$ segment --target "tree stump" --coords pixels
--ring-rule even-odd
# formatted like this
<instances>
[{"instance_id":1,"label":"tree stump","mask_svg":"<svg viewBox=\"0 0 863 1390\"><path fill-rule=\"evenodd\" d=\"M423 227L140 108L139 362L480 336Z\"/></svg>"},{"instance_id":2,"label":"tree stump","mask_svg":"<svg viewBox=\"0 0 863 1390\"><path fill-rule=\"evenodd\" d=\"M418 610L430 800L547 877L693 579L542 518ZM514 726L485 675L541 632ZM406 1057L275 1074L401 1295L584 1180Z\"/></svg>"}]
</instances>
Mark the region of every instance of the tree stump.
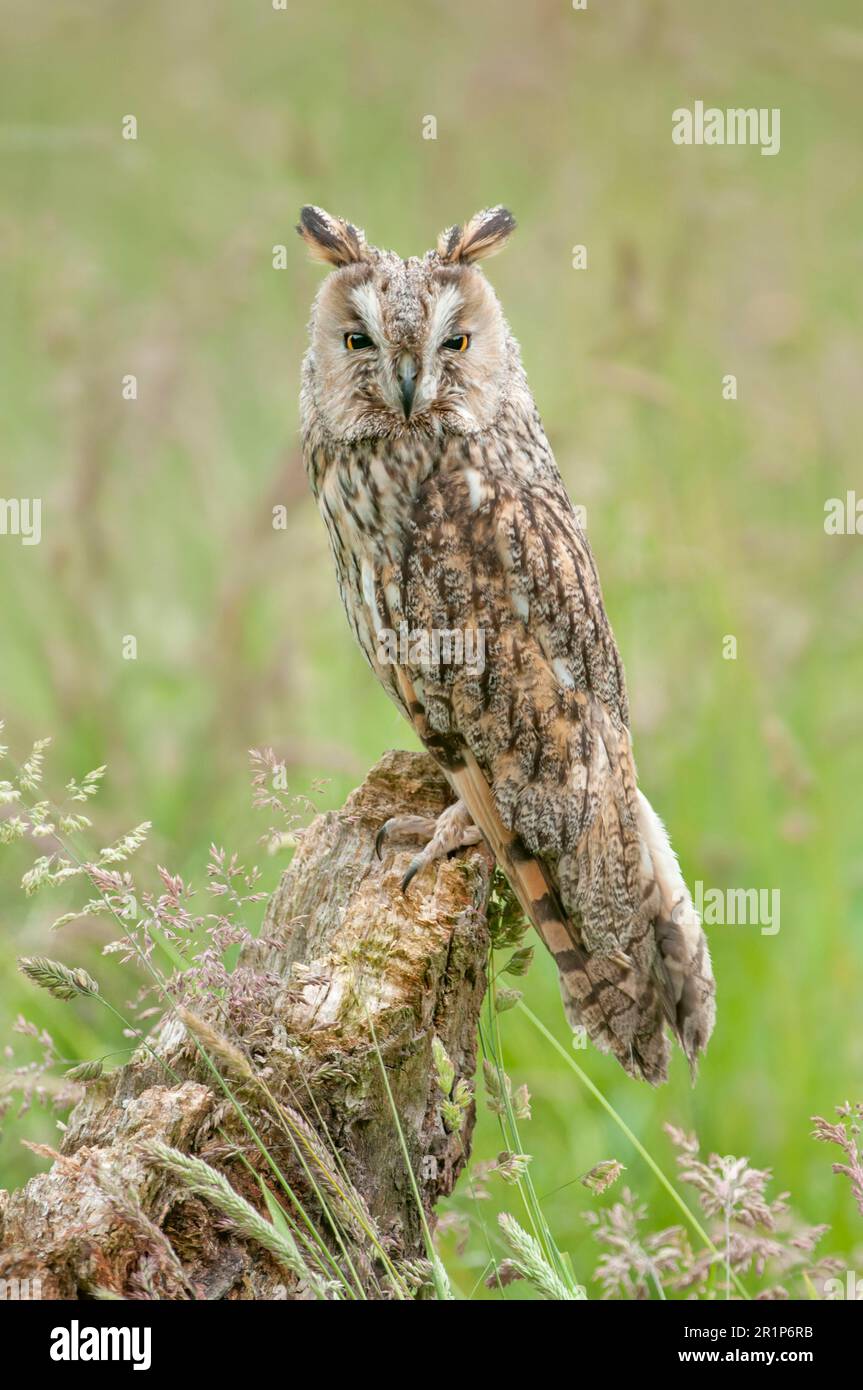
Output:
<instances>
[{"instance_id":1,"label":"tree stump","mask_svg":"<svg viewBox=\"0 0 863 1390\"><path fill-rule=\"evenodd\" d=\"M338 1262L346 1252L367 1297L394 1296L381 1274L383 1256L421 1293L428 1270L421 1217L392 1107L397 1113L427 1222L438 1198L450 1192L469 1153L475 1107L468 1105L460 1133L449 1133L441 1117L442 1094L432 1056L433 1039L440 1040L459 1080L473 1081L479 1014L486 986L486 911L494 862L484 845L469 849L422 872L403 895L399 883L417 844L390 844L378 860L374 836L388 816L410 814L437 815L452 798L447 782L427 755L392 751L383 757L340 811L319 815L307 830L266 911L260 938L243 952L233 980L256 1003L252 1019L229 1001L206 999L193 1011L204 1027L239 1051L255 1080L242 1082L217 1063L262 1141ZM0 1210L0 1279L39 1280L42 1297L71 1299L109 1292L125 1298L306 1298L314 1295L302 1280L146 1154L153 1139L205 1160L266 1217L261 1180L290 1213L285 1195L181 1018L171 1010L150 1042L156 1057L141 1047L125 1067L88 1083L73 1113L52 1167L12 1194L3 1194ZM306 1135L305 1154L317 1154L349 1178L375 1229L375 1242L348 1222L335 1242L307 1173L277 1117L287 1113Z\"/></svg>"}]
</instances>

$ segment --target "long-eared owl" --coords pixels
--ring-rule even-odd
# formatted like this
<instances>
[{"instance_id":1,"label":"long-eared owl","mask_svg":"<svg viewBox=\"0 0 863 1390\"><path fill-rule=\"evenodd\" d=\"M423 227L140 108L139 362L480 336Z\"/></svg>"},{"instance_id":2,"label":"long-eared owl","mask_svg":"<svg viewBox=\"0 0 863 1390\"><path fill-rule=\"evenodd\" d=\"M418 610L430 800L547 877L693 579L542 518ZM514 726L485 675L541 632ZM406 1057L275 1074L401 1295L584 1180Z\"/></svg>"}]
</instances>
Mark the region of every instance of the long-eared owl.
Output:
<instances>
[{"instance_id":1,"label":"long-eared owl","mask_svg":"<svg viewBox=\"0 0 863 1390\"><path fill-rule=\"evenodd\" d=\"M500 249L516 224L507 210L496 206L441 234L435 250L408 259L370 246L359 229L314 207L305 207L298 230L315 257L333 266L314 301L301 395L304 458L328 532L343 600L354 634L378 679L440 764L457 799L437 822L384 827L423 834L429 840L408 877L437 855L484 837L532 923L557 962L567 1016L631 1073L655 1083L667 1077L670 1029L693 1067L713 1028L715 988L705 936L662 823L637 785L623 667L606 614L593 556L550 449L509 327L493 290L476 262Z\"/></svg>"}]
</instances>

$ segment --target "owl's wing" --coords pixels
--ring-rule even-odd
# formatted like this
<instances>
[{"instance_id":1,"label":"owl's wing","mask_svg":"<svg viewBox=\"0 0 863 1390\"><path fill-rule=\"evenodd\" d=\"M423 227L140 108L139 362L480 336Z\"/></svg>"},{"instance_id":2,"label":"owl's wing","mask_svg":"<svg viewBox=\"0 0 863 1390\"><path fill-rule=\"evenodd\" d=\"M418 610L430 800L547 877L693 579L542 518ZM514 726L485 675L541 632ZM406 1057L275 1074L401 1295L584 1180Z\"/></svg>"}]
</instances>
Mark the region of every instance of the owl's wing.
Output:
<instances>
[{"instance_id":1,"label":"owl's wing","mask_svg":"<svg viewBox=\"0 0 863 1390\"><path fill-rule=\"evenodd\" d=\"M670 1022L692 1063L706 1042L712 1023L712 979L704 938L663 829L637 788L622 665L609 626L590 549L559 477L524 484L467 470L431 479L420 501L401 577L405 621L412 633L449 634L449 640L399 668L403 697L419 735L443 766L492 848L521 903L558 963L567 1013L631 1072L656 1082L666 1076L668 1048L663 1023Z\"/></svg>"}]
</instances>

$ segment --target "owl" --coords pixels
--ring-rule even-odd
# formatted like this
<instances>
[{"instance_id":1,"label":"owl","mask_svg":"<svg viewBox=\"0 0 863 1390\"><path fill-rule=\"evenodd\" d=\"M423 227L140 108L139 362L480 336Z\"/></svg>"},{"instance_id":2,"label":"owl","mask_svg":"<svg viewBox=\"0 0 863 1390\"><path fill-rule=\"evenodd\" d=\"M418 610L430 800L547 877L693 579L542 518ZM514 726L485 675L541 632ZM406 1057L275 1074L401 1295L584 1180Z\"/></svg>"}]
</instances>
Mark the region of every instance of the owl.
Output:
<instances>
[{"instance_id":1,"label":"owl","mask_svg":"<svg viewBox=\"0 0 863 1390\"><path fill-rule=\"evenodd\" d=\"M501 249L516 225L507 209L495 206L442 233L434 250L406 259L368 244L361 229L308 205L297 228L313 257L333 267L314 300L302 373L301 421L305 467L328 533L341 596L356 640L381 684L444 771L456 798L436 823L412 816L385 824L378 838L413 835L425 842L410 865L403 888L437 857L484 838L557 966L566 1016L601 1049L612 1053L629 1074L655 1084L666 1079L673 1034L694 1071L713 1028L715 987L707 943L663 824L637 785L623 667L609 624L591 549L559 473L501 305L478 262Z\"/></svg>"}]
</instances>

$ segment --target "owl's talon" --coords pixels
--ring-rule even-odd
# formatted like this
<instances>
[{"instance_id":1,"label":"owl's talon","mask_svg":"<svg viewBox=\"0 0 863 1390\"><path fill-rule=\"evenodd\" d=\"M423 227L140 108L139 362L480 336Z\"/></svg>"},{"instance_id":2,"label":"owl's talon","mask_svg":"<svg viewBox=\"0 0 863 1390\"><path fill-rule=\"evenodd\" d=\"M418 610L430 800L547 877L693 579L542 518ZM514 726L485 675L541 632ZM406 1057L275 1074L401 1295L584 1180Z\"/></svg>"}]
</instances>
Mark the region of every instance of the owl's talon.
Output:
<instances>
[{"instance_id":1,"label":"owl's talon","mask_svg":"<svg viewBox=\"0 0 863 1390\"><path fill-rule=\"evenodd\" d=\"M402 879L400 886L402 894L406 894L409 886L415 876L424 866L424 858L421 853L420 855L415 856Z\"/></svg>"},{"instance_id":2,"label":"owl's talon","mask_svg":"<svg viewBox=\"0 0 863 1390\"><path fill-rule=\"evenodd\" d=\"M429 840L434 836L437 823L434 818L411 815L390 817L382 824L377 833L374 847L377 858L381 860L384 842L390 835L403 836L416 836Z\"/></svg>"},{"instance_id":3,"label":"owl's talon","mask_svg":"<svg viewBox=\"0 0 863 1390\"><path fill-rule=\"evenodd\" d=\"M478 843L482 837L478 828L472 824L470 815L463 803L459 801L450 806L435 820L416 817L392 818L382 826L376 838L376 850L380 854L379 848L387 834L395 830L425 836L427 844L411 861L401 881L401 892L406 893L410 884L419 872L440 858L449 858L460 849Z\"/></svg>"}]
</instances>

